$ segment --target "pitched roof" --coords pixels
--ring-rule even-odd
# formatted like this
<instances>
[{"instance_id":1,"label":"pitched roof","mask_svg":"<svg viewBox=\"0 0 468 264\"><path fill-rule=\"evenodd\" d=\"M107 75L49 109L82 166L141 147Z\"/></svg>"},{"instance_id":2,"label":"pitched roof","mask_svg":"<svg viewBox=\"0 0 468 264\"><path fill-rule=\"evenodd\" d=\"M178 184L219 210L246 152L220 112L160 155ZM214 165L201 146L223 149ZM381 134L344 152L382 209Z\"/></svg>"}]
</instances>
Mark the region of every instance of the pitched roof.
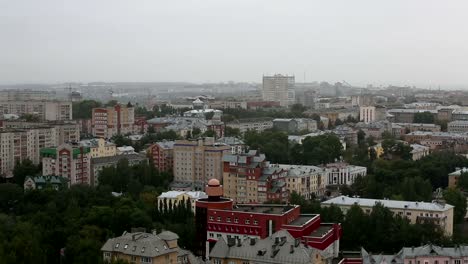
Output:
<instances>
[{"instance_id":1,"label":"pitched roof","mask_svg":"<svg viewBox=\"0 0 468 264\"><path fill-rule=\"evenodd\" d=\"M229 246L223 239L218 240L210 253L210 258L222 258L220 259L232 258L241 260L252 261L255 263L310 263L315 253L319 253L314 249L306 247L301 243L296 243L296 240L285 230L280 230L269 237L261 240L255 239L246 239L243 241L236 241L236 245Z\"/></svg>"},{"instance_id":2,"label":"pitched roof","mask_svg":"<svg viewBox=\"0 0 468 264\"><path fill-rule=\"evenodd\" d=\"M110 239L102 246L101 250L108 252L119 252L124 254L135 255L152 258L158 256L178 251L178 247L174 248L170 248L168 244L166 239L169 238L169 240L177 239L179 237L177 235L169 231L165 231L158 235L147 233L140 232L130 233L125 232L122 236ZM162 237L159 236L162 234Z\"/></svg>"}]
</instances>

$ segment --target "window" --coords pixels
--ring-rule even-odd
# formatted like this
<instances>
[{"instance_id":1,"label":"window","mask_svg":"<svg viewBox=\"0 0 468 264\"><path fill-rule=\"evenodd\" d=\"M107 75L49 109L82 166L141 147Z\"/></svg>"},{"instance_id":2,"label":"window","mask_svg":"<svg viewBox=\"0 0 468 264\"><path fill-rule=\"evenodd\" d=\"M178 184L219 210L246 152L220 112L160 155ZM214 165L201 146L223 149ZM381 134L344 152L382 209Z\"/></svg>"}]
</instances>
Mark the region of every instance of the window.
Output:
<instances>
[{"instance_id":1,"label":"window","mask_svg":"<svg viewBox=\"0 0 468 264\"><path fill-rule=\"evenodd\" d=\"M131 263L136 263L137 259L137 257L135 256L131 256Z\"/></svg>"},{"instance_id":2,"label":"window","mask_svg":"<svg viewBox=\"0 0 468 264\"><path fill-rule=\"evenodd\" d=\"M227 217L226 220L229 224L231 222L231 218L229 217Z\"/></svg>"},{"instance_id":3,"label":"window","mask_svg":"<svg viewBox=\"0 0 468 264\"><path fill-rule=\"evenodd\" d=\"M213 221L214 217L213 219L213 216L210 216L209 219L211 221Z\"/></svg>"},{"instance_id":4,"label":"window","mask_svg":"<svg viewBox=\"0 0 468 264\"><path fill-rule=\"evenodd\" d=\"M147 257L141 257L141 263L151 263L152 262L151 258Z\"/></svg>"},{"instance_id":5,"label":"window","mask_svg":"<svg viewBox=\"0 0 468 264\"><path fill-rule=\"evenodd\" d=\"M245 222L245 224L250 224L250 220L248 219L246 219Z\"/></svg>"},{"instance_id":6,"label":"window","mask_svg":"<svg viewBox=\"0 0 468 264\"><path fill-rule=\"evenodd\" d=\"M120 243L117 243L115 246L115 248L119 248Z\"/></svg>"},{"instance_id":7,"label":"window","mask_svg":"<svg viewBox=\"0 0 468 264\"><path fill-rule=\"evenodd\" d=\"M221 217L219 215L217 218L218 223L220 220L221 222Z\"/></svg>"},{"instance_id":8,"label":"window","mask_svg":"<svg viewBox=\"0 0 468 264\"><path fill-rule=\"evenodd\" d=\"M234 219L234 223L238 223L238 218L236 216Z\"/></svg>"},{"instance_id":9,"label":"window","mask_svg":"<svg viewBox=\"0 0 468 264\"><path fill-rule=\"evenodd\" d=\"M438 260L436 260L435 259L434 264L438 264Z\"/></svg>"},{"instance_id":10,"label":"window","mask_svg":"<svg viewBox=\"0 0 468 264\"><path fill-rule=\"evenodd\" d=\"M142 247L141 252L142 253L146 252L145 251L145 247Z\"/></svg>"},{"instance_id":11,"label":"window","mask_svg":"<svg viewBox=\"0 0 468 264\"><path fill-rule=\"evenodd\" d=\"M124 249L127 249L128 248L128 244L125 244L124 247Z\"/></svg>"},{"instance_id":12,"label":"window","mask_svg":"<svg viewBox=\"0 0 468 264\"><path fill-rule=\"evenodd\" d=\"M105 258L110 258L111 257L111 253L109 252L105 252L104 255Z\"/></svg>"},{"instance_id":13,"label":"window","mask_svg":"<svg viewBox=\"0 0 468 264\"><path fill-rule=\"evenodd\" d=\"M253 223L254 225L258 225L258 221L256 220L254 220Z\"/></svg>"},{"instance_id":14,"label":"window","mask_svg":"<svg viewBox=\"0 0 468 264\"><path fill-rule=\"evenodd\" d=\"M461 260L459 259L455 259L454 262L454 264L461 264Z\"/></svg>"},{"instance_id":15,"label":"window","mask_svg":"<svg viewBox=\"0 0 468 264\"><path fill-rule=\"evenodd\" d=\"M213 259L213 263L216 264L222 264L222 261L219 259Z\"/></svg>"}]
</instances>

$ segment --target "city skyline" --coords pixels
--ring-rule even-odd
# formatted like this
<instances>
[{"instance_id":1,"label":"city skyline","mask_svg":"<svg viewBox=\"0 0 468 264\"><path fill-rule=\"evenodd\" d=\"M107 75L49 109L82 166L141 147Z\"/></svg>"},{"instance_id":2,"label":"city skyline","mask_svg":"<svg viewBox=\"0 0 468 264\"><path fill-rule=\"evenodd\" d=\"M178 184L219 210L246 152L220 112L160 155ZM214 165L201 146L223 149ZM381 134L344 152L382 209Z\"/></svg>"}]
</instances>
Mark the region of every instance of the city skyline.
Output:
<instances>
[{"instance_id":1,"label":"city skyline","mask_svg":"<svg viewBox=\"0 0 468 264\"><path fill-rule=\"evenodd\" d=\"M1 30L6 41L0 42L0 50L4 51L1 63L0 84L82 82L100 81L117 82L129 81L142 82L192 82L196 83L230 81L261 82L261 75L277 73L294 74L298 83L305 81L327 81L331 83L344 80L356 86L375 85L413 85L424 88L463 88L468 86L468 78L462 70L468 66L468 50L464 36L468 31L463 25L466 20L463 12L468 4L461 1L393 1L386 3L365 0L320 2L316 1L240 1L164 2L142 1L132 5L125 1L85 1L64 3L56 0L39 1L13 1L0 3Z\"/></svg>"}]
</instances>

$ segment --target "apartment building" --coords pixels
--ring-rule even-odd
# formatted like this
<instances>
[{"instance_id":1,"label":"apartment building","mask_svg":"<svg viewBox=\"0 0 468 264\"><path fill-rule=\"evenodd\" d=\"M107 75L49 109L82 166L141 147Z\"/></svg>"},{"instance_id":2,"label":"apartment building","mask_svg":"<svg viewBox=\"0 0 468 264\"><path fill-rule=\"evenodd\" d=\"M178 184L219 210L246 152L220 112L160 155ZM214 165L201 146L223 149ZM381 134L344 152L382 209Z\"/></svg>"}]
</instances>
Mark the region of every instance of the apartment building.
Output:
<instances>
[{"instance_id":1,"label":"apartment building","mask_svg":"<svg viewBox=\"0 0 468 264\"><path fill-rule=\"evenodd\" d=\"M40 152L42 159L42 175L52 175L61 176L67 178L70 185L79 184L92 184L90 174L91 162L90 149L87 147L80 147L76 145L64 144L57 147L44 148L40 150Z\"/></svg>"},{"instance_id":2,"label":"apartment building","mask_svg":"<svg viewBox=\"0 0 468 264\"><path fill-rule=\"evenodd\" d=\"M88 147L90 148L91 158L106 157L114 156L117 155L117 148L115 144L111 142L109 142L102 138L97 138L95 139L83 140L79 142L79 145L83 146Z\"/></svg>"},{"instance_id":3,"label":"apartment building","mask_svg":"<svg viewBox=\"0 0 468 264\"><path fill-rule=\"evenodd\" d=\"M369 213L372 211L373 206L379 203L391 210L395 215L399 215L408 219L412 224L429 222L441 227L445 234L451 236L453 233L453 220L454 206L448 204L421 202L400 201L394 200L383 200L359 198L340 196L329 200L322 202L322 206L336 205L342 210L344 214L354 205L361 207L364 212Z\"/></svg>"},{"instance_id":4,"label":"apartment building","mask_svg":"<svg viewBox=\"0 0 468 264\"><path fill-rule=\"evenodd\" d=\"M421 145L419 144L411 144L410 147L412 148L411 152L412 160L418 160L430 154L430 147Z\"/></svg>"},{"instance_id":5,"label":"apartment building","mask_svg":"<svg viewBox=\"0 0 468 264\"><path fill-rule=\"evenodd\" d=\"M326 188L324 173L324 169L315 166L299 165L279 164L278 166L283 169L287 171L287 175L285 178L286 188L290 193L295 192L303 197L308 200L325 194Z\"/></svg>"},{"instance_id":6,"label":"apartment building","mask_svg":"<svg viewBox=\"0 0 468 264\"><path fill-rule=\"evenodd\" d=\"M175 141L160 141L162 142L157 142L151 145L147 150L148 155L155 169L159 171L173 171L173 166L174 162L173 157L174 147Z\"/></svg>"},{"instance_id":7,"label":"apartment building","mask_svg":"<svg viewBox=\"0 0 468 264\"><path fill-rule=\"evenodd\" d=\"M343 162L338 162L336 163L330 163L324 166L325 174L325 179L326 185L353 185L354 181L358 176L362 176L362 177L367 175L367 169L366 167L351 165L347 163Z\"/></svg>"},{"instance_id":8,"label":"apartment building","mask_svg":"<svg viewBox=\"0 0 468 264\"><path fill-rule=\"evenodd\" d=\"M120 134L125 134L133 132L133 126L135 122L134 112L134 108L131 106L122 105L118 104L118 105L112 107L98 108L93 108L92 113L92 133L94 137L106 138L110 138L115 135Z\"/></svg>"},{"instance_id":9,"label":"apartment building","mask_svg":"<svg viewBox=\"0 0 468 264\"><path fill-rule=\"evenodd\" d=\"M291 105L295 103L295 76L282 75L280 74L276 74L272 76L263 76L262 95L264 101L276 101L280 103L280 106L287 106Z\"/></svg>"},{"instance_id":10,"label":"apartment building","mask_svg":"<svg viewBox=\"0 0 468 264\"><path fill-rule=\"evenodd\" d=\"M16 163L27 159L31 160L35 165L39 164L41 160L40 153L41 148L51 147L74 141L79 140L79 130L76 129L76 125L71 124L72 125L38 127L19 129L8 128L0 130L0 151L2 158L0 161L0 174L2 177L9 178L13 176L13 170Z\"/></svg>"},{"instance_id":11,"label":"apartment building","mask_svg":"<svg viewBox=\"0 0 468 264\"><path fill-rule=\"evenodd\" d=\"M456 170L448 175L448 187L451 188L457 188L459 179L462 174L468 173L468 168L462 167L464 168L456 168Z\"/></svg>"},{"instance_id":12,"label":"apartment building","mask_svg":"<svg viewBox=\"0 0 468 264\"><path fill-rule=\"evenodd\" d=\"M231 152L231 147L228 145L219 143L215 143L214 138L206 137L206 138L195 140L177 140L174 144L174 182L179 183L191 183L193 190L203 190L209 179L216 179L221 180L223 176L223 164L222 159L223 155Z\"/></svg>"},{"instance_id":13,"label":"apartment building","mask_svg":"<svg viewBox=\"0 0 468 264\"><path fill-rule=\"evenodd\" d=\"M125 231L121 236L107 240L101 249L103 256L104 262L113 262L117 260L122 260L129 263L147 263L170 264L197 264L201 262L189 252L178 247L178 235L170 231L164 231L158 234L155 232L151 233L139 232L132 232L128 233Z\"/></svg>"},{"instance_id":14,"label":"apartment building","mask_svg":"<svg viewBox=\"0 0 468 264\"><path fill-rule=\"evenodd\" d=\"M251 118L247 119L241 119L230 122L226 124L226 126L237 129L242 133L244 133L249 130L254 131L261 132L267 129L269 129L273 128L273 122L271 118Z\"/></svg>"},{"instance_id":15,"label":"apartment building","mask_svg":"<svg viewBox=\"0 0 468 264\"><path fill-rule=\"evenodd\" d=\"M468 132L468 121L462 120L458 120L450 122L447 125L447 132L462 133Z\"/></svg>"},{"instance_id":16,"label":"apartment building","mask_svg":"<svg viewBox=\"0 0 468 264\"><path fill-rule=\"evenodd\" d=\"M208 198L207 194L205 192L197 191L170 191L164 192L157 198L157 208L162 211L164 207L165 202L170 210L169 204L173 206L171 207L173 208L180 204L189 202L191 207L192 212L195 213L195 204L196 200Z\"/></svg>"},{"instance_id":17,"label":"apartment building","mask_svg":"<svg viewBox=\"0 0 468 264\"><path fill-rule=\"evenodd\" d=\"M255 150L252 150L247 153L239 154L228 154L223 157L223 190L225 197L229 198L238 203L262 203L268 201L274 201L287 202L289 199L289 193L286 187L285 178L288 172L278 166L269 165L264 155Z\"/></svg>"},{"instance_id":18,"label":"apartment building","mask_svg":"<svg viewBox=\"0 0 468 264\"><path fill-rule=\"evenodd\" d=\"M24 114L32 114L38 116L41 121L57 121L72 120L72 102L66 101L42 100L16 100L12 101L4 100L0 102L0 114L15 114L20 116Z\"/></svg>"}]
</instances>

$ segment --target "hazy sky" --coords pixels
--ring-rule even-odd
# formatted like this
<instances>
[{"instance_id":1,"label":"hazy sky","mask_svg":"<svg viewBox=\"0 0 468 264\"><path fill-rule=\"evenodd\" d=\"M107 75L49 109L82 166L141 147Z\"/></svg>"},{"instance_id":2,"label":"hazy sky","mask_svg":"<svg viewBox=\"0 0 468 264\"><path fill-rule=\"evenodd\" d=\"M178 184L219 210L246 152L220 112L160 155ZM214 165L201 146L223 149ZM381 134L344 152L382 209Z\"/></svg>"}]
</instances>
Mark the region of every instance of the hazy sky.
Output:
<instances>
[{"instance_id":1,"label":"hazy sky","mask_svg":"<svg viewBox=\"0 0 468 264\"><path fill-rule=\"evenodd\" d=\"M346 81L352 84L381 84L438 86L457 85L468 87L468 1L433 0L323 0L319 1L267 0L205 0L193 1L171 0L73 0L0 0L0 83L17 83L86 81L177 81L210 82L231 80L261 82L261 74L276 73L296 74L296 82L303 82L305 71L307 81Z\"/></svg>"}]
</instances>

